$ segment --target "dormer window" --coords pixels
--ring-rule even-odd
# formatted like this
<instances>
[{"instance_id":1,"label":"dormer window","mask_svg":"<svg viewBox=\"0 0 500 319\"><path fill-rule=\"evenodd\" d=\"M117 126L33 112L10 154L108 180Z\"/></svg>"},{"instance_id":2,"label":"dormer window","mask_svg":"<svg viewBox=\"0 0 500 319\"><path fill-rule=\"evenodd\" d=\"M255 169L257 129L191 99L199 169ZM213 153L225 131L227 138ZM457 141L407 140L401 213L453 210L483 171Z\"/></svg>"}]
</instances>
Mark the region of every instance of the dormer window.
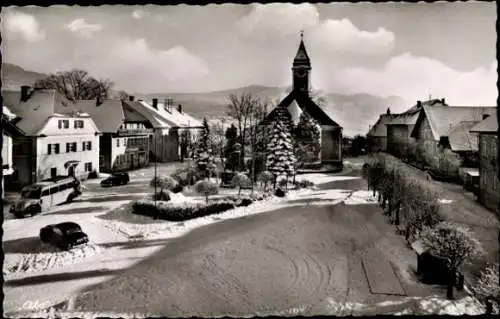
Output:
<instances>
[{"instance_id":1,"label":"dormer window","mask_svg":"<svg viewBox=\"0 0 500 319\"><path fill-rule=\"evenodd\" d=\"M77 129L81 129L79 128L83 129L84 127L84 121L82 120L75 120L74 123L74 128Z\"/></svg>"},{"instance_id":2,"label":"dormer window","mask_svg":"<svg viewBox=\"0 0 500 319\"><path fill-rule=\"evenodd\" d=\"M58 128L60 129L65 128L63 129L68 129L69 127L69 120L59 120L58 123Z\"/></svg>"}]
</instances>

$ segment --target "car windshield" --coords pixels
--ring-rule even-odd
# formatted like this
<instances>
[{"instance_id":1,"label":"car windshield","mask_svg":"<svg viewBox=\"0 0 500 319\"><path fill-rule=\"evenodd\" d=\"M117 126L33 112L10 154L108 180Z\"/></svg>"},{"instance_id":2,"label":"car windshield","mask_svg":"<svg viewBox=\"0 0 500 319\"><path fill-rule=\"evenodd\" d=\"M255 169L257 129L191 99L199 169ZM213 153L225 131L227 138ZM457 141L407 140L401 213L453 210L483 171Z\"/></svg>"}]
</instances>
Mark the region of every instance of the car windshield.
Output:
<instances>
[{"instance_id":1,"label":"car windshield","mask_svg":"<svg viewBox=\"0 0 500 319\"><path fill-rule=\"evenodd\" d=\"M23 189L21 193L21 197L27 199L40 199L41 193L41 188L37 187L39 188L29 188Z\"/></svg>"}]
</instances>

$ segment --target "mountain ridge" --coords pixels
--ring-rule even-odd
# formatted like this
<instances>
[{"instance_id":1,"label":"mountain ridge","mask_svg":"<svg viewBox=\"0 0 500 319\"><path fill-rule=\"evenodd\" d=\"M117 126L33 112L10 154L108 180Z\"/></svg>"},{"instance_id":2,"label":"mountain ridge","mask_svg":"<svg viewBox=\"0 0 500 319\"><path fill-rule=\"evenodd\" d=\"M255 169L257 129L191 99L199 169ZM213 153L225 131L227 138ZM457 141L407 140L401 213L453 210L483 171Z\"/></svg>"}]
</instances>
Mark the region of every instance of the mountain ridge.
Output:
<instances>
[{"instance_id":1,"label":"mountain ridge","mask_svg":"<svg viewBox=\"0 0 500 319\"><path fill-rule=\"evenodd\" d=\"M397 96L380 97L364 93L353 94L327 93L320 94L326 101L326 105L322 107L324 111L343 127L345 135L366 134L370 126L376 122L380 114L385 113L388 107L394 113L402 112L408 108L403 99ZM175 93L152 93L146 94L136 93L132 94L138 99L150 100L157 97L161 101L168 97L173 99L175 104L181 104L186 112L199 119L206 117L210 119L225 118L229 95L247 92L262 99L267 99L270 103L279 98L283 98L290 87L276 87L253 84L243 87L205 92L185 93L181 92ZM14 64L2 63L2 80L3 88L12 88L24 85L33 85L37 79L46 77L46 74L30 71Z\"/></svg>"}]
</instances>

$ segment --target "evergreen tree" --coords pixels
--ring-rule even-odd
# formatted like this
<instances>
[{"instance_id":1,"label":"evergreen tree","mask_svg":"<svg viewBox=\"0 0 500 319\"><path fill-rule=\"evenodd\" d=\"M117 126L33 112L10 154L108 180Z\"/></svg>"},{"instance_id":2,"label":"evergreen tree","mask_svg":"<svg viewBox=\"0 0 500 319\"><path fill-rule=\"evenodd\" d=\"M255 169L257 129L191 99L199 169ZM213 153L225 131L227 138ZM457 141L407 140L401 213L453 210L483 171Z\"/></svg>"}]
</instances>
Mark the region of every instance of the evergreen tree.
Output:
<instances>
[{"instance_id":1,"label":"evergreen tree","mask_svg":"<svg viewBox=\"0 0 500 319\"><path fill-rule=\"evenodd\" d=\"M214 160L210 143L210 129L206 117L203 120L203 126L195 153L195 159L198 169L202 171L208 172L214 164Z\"/></svg>"},{"instance_id":2,"label":"evergreen tree","mask_svg":"<svg viewBox=\"0 0 500 319\"><path fill-rule=\"evenodd\" d=\"M315 160L319 159L319 154L321 147L320 141L321 135L320 127L317 122L310 115L305 112L303 112L300 116L299 122L293 131L293 136L296 142L296 147L300 152L300 156L303 161L307 160L306 156L308 152L312 152L315 155L309 160Z\"/></svg>"},{"instance_id":3,"label":"evergreen tree","mask_svg":"<svg viewBox=\"0 0 500 319\"><path fill-rule=\"evenodd\" d=\"M291 133L287 125L280 120L275 120L271 132L270 140L267 146L267 158L266 165L268 170L274 174L275 178L281 175L289 176L294 175L295 171L294 165L296 161Z\"/></svg>"},{"instance_id":4,"label":"evergreen tree","mask_svg":"<svg viewBox=\"0 0 500 319\"><path fill-rule=\"evenodd\" d=\"M227 129L225 133L226 141L225 150L224 154L227 159L233 150L234 143L235 144L236 144L238 136L238 131L237 127L233 124L231 124L231 126Z\"/></svg>"}]
</instances>

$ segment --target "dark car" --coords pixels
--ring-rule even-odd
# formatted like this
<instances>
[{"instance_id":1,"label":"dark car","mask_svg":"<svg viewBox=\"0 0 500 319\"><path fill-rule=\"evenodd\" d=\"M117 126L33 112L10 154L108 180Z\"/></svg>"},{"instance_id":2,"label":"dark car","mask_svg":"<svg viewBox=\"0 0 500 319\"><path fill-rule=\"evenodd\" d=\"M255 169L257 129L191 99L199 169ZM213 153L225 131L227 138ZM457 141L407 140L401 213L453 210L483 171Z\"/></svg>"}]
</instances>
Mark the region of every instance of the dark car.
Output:
<instances>
[{"instance_id":1,"label":"dark car","mask_svg":"<svg viewBox=\"0 0 500 319\"><path fill-rule=\"evenodd\" d=\"M105 187L109 187L119 185L124 185L128 183L129 181L129 177L128 173L115 173L101 181L101 186Z\"/></svg>"},{"instance_id":2,"label":"dark car","mask_svg":"<svg viewBox=\"0 0 500 319\"><path fill-rule=\"evenodd\" d=\"M62 223L48 225L40 229L40 238L42 242L50 244L59 248L63 250L69 250L74 247L88 243L89 239L87 234L83 232L81 228L77 223L71 222L64 222Z\"/></svg>"}]
</instances>

